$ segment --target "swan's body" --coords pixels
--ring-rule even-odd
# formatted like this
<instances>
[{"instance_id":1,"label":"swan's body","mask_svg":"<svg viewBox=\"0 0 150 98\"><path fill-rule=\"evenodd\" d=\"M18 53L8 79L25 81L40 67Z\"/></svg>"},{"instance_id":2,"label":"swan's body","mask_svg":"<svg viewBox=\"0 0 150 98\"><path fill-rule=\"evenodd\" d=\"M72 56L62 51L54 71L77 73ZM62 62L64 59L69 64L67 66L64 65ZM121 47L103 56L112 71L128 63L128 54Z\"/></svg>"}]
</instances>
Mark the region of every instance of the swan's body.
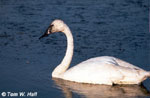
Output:
<instances>
[{"instance_id":1,"label":"swan's body","mask_svg":"<svg viewBox=\"0 0 150 98\"><path fill-rule=\"evenodd\" d=\"M52 77L59 78L66 80L83 83L100 84L112 85L113 84L139 84L147 78L150 77L150 72L144 70L131 64L117 58L108 56L104 56L92 58L82 62L73 67L69 69L68 68L71 62L73 54L73 47L74 49L73 41L73 37L71 32L69 28L63 21L59 20L54 20L56 21L53 21L49 28L48 28L46 32L41 38L47 35L48 34L56 32L62 32L66 35L67 39L67 49L66 54L60 65L57 66L52 73Z\"/></svg>"},{"instance_id":2,"label":"swan's body","mask_svg":"<svg viewBox=\"0 0 150 98\"><path fill-rule=\"evenodd\" d=\"M106 84L110 85L115 84L138 84L145 80L149 73L145 71L144 70L130 64L126 62L121 60L114 57L107 56L104 56L100 57L92 58L82 62L79 64L73 67L68 70L62 75L62 79L79 82L85 83L100 84Z\"/></svg>"}]
</instances>

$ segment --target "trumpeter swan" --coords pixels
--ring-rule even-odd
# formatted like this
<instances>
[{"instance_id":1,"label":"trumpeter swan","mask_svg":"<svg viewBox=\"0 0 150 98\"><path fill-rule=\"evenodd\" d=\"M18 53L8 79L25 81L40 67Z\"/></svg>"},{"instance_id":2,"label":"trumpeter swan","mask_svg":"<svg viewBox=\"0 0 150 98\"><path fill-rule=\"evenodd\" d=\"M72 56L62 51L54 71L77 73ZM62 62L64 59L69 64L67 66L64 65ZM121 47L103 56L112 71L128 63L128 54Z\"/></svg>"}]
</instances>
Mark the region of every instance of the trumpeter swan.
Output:
<instances>
[{"instance_id":1,"label":"trumpeter swan","mask_svg":"<svg viewBox=\"0 0 150 98\"><path fill-rule=\"evenodd\" d=\"M44 34L40 38L47 36L49 34L57 32L62 32L66 35L67 39L67 48L65 56L60 64L56 67L52 73L52 77L56 78L60 78L66 80L82 83L101 84L111 85L114 84L139 84L147 78L150 77L150 72L142 69L129 63L114 57L106 56L97 57L89 59L80 63L73 67L69 69L68 68L70 64L72 59L74 46L73 41L73 37L71 32L68 26L61 20L54 20Z\"/></svg>"}]
</instances>

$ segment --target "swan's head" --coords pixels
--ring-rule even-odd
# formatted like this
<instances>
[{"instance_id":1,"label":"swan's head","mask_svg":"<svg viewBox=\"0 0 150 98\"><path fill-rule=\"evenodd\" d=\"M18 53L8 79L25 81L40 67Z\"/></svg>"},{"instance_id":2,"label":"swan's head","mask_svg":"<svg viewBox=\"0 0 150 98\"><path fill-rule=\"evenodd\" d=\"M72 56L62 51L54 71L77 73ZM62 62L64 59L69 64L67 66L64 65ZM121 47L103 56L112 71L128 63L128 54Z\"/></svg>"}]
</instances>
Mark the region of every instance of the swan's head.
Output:
<instances>
[{"instance_id":1,"label":"swan's head","mask_svg":"<svg viewBox=\"0 0 150 98\"><path fill-rule=\"evenodd\" d=\"M66 28L66 24L61 20L57 19L58 20L54 20L50 25L44 34L45 35L42 35L39 39L43 38L44 37L49 35L50 34L57 32L64 32L65 28Z\"/></svg>"}]
</instances>

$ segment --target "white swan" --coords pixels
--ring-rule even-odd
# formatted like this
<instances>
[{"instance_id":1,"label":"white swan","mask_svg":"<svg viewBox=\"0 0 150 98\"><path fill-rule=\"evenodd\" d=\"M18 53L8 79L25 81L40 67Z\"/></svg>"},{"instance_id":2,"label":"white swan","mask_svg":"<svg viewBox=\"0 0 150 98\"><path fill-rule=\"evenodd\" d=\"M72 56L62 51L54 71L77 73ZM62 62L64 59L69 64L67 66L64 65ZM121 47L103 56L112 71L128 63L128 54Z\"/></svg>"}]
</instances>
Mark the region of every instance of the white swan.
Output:
<instances>
[{"instance_id":1,"label":"white swan","mask_svg":"<svg viewBox=\"0 0 150 98\"><path fill-rule=\"evenodd\" d=\"M52 77L56 78L60 78L66 80L82 83L101 84L111 85L114 84L139 84L147 78L150 77L150 72L142 69L124 61L114 57L106 56L97 57L89 59L80 63L73 67L69 69L68 68L71 62L73 54L73 50L74 46L73 41L73 37L71 32L68 26L61 20L54 20L46 31L45 34L40 37L41 38L48 35L49 34L57 32L62 32L66 35L67 39L67 50L64 58L60 64L56 67L52 73Z\"/></svg>"}]
</instances>

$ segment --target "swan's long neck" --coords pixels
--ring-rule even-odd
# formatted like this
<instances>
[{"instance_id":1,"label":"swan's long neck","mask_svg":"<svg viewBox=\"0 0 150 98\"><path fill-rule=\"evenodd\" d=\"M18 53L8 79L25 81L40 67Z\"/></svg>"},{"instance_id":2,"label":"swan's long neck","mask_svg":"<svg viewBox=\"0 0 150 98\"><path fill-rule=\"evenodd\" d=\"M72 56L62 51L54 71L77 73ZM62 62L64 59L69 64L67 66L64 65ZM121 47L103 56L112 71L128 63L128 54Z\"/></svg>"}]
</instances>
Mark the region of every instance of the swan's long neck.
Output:
<instances>
[{"instance_id":1,"label":"swan's long neck","mask_svg":"<svg viewBox=\"0 0 150 98\"><path fill-rule=\"evenodd\" d=\"M67 50L64 58L60 64L60 65L57 66L52 73L52 77L58 77L62 75L68 68L71 62L73 54L73 50L74 46L73 41L73 37L71 32L68 26L66 24L66 27L63 32L66 36L67 38Z\"/></svg>"}]
</instances>

